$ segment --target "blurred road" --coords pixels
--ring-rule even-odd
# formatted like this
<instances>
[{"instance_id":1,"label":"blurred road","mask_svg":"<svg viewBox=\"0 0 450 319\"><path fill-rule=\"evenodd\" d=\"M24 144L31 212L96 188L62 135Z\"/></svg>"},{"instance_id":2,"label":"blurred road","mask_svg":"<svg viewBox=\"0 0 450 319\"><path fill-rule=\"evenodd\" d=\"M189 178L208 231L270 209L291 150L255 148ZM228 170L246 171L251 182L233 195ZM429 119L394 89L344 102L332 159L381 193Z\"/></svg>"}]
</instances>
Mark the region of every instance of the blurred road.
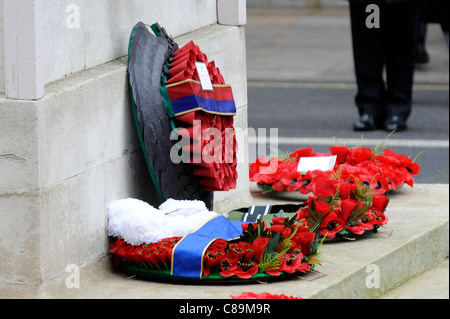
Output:
<instances>
[{"instance_id":1,"label":"blurred road","mask_svg":"<svg viewBox=\"0 0 450 319\"><path fill-rule=\"evenodd\" d=\"M380 131L360 133L352 131L352 124L359 117L353 100L356 91L351 44L350 23L347 8L332 9L281 11L249 10L246 29L247 47L249 118L249 128L278 128L279 149L289 151L304 147L314 146L316 152L326 152L330 146L334 145L334 137L342 144L349 146L357 145L363 134L363 146L371 147L388 137L388 132ZM403 154L414 157L423 150L430 149L418 158L418 162L422 167L421 174L415 178L416 183L448 183L449 160L449 52L440 29L438 25L429 25L427 46L431 59L430 63L417 66L415 83L413 112L408 123L409 131L396 133L388 140L387 147ZM250 161L269 150L258 150L258 154L250 147Z\"/></svg>"}]
</instances>

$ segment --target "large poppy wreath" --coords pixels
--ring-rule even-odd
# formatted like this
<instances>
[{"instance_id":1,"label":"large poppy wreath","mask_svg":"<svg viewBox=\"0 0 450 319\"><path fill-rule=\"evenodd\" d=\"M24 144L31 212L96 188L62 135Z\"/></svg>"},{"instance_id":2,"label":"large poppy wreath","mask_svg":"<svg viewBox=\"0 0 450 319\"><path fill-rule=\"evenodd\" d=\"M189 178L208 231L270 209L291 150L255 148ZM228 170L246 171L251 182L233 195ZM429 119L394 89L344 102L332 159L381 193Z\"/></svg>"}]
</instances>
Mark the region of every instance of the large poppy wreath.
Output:
<instances>
[{"instance_id":1,"label":"large poppy wreath","mask_svg":"<svg viewBox=\"0 0 450 319\"><path fill-rule=\"evenodd\" d=\"M338 174L342 183L349 183L360 184L370 188L378 195L386 194L390 191L394 191L405 185L414 186L414 175L418 175L420 171L420 166L414 159L387 149L378 152L370 148L362 147L350 148L346 146L332 146L329 153L314 153L312 147L299 149L294 152L280 156L275 156L268 160L263 156L250 164L250 181L257 183L260 188L278 192L289 191L303 194L316 193L325 181L331 179ZM314 170L301 173L297 169L301 158L328 156L337 155L335 166L330 171Z\"/></svg>"}]
</instances>

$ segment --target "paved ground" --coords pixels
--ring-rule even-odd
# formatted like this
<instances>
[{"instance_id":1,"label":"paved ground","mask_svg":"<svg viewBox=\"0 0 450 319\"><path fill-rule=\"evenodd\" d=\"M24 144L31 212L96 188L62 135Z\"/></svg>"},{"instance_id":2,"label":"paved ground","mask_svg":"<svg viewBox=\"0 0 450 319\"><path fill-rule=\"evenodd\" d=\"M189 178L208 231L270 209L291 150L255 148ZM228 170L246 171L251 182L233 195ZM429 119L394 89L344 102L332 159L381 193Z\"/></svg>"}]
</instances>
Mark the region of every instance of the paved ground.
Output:
<instances>
[{"instance_id":1,"label":"paved ground","mask_svg":"<svg viewBox=\"0 0 450 319\"><path fill-rule=\"evenodd\" d=\"M371 146L385 139L389 133L382 131L368 132L364 133L354 132L351 128L358 115L353 101L356 90L351 47L350 24L347 9L282 11L249 11L246 31L247 37L249 92L249 127L258 128L278 128L279 142L279 149L292 151L298 148L310 146L313 140L316 151L325 152L334 144L333 136L348 146L354 146L363 135L365 145ZM406 155L414 157L422 151L427 150L417 161L422 167L421 175L416 178L417 183L448 183L449 143L449 110L448 71L449 67L448 50L439 26L431 24L429 28L427 45L431 58L431 63L417 66L415 86L413 111L409 121L409 130L392 136L388 143L388 147ZM268 150L251 149L250 156L252 160Z\"/></svg>"},{"instance_id":2,"label":"paved ground","mask_svg":"<svg viewBox=\"0 0 450 319\"><path fill-rule=\"evenodd\" d=\"M361 133L352 132L351 126L358 116L352 100L356 91L351 48L350 25L347 8L334 9L277 11L269 10L249 10L246 30L247 40L247 57L249 88L249 127L279 128L280 149L290 150L313 145L318 152L326 151L333 143L333 136L352 145L361 138ZM394 134L388 143L388 147L404 154L413 156L423 150L432 148L419 158L423 173L415 179L419 183L448 183L449 146L449 62L448 49L438 25L429 25L427 46L431 59L430 63L417 66L415 80L414 107L407 132ZM448 260L383 296L388 299L405 298L449 298L448 272ZM372 144L384 139L389 133L378 131L364 134L364 140ZM258 150L250 148L250 156L254 158Z\"/></svg>"}]
</instances>

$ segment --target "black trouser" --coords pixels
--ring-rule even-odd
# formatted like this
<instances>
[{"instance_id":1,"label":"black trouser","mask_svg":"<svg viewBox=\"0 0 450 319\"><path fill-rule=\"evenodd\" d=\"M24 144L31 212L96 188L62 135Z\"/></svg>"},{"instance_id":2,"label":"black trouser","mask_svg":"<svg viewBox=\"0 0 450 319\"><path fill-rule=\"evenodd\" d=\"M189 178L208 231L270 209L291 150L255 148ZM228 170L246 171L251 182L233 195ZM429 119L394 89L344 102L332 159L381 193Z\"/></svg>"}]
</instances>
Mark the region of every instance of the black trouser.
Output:
<instances>
[{"instance_id":1,"label":"black trouser","mask_svg":"<svg viewBox=\"0 0 450 319\"><path fill-rule=\"evenodd\" d=\"M378 3L380 10L380 28L367 28L366 19L371 14L366 12L367 4L355 3L350 2L350 7L353 43L355 70L358 87L358 93L355 100L360 114L372 114L379 123L387 118L395 115L406 121L411 112L412 104L412 93L414 69L419 26L421 5L417 2L388 5L382 2ZM386 84L383 79L383 72L386 68Z\"/></svg>"}]
</instances>

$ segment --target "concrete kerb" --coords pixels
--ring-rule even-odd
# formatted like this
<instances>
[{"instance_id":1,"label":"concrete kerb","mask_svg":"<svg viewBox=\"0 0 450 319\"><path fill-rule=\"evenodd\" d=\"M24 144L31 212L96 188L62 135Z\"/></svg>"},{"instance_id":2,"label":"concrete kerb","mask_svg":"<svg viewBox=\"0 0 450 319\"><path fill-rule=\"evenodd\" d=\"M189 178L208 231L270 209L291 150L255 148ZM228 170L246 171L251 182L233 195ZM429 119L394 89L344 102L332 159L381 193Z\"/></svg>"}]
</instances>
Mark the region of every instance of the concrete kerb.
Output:
<instances>
[{"instance_id":1,"label":"concrete kerb","mask_svg":"<svg viewBox=\"0 0 450 319\"><path fill-rule=\"evenodd\" d=\"M108 256L100 262L82 268L80 272L81 280L79 289L67 289L67 277L60 278L40 289L39 298L101 298L202 299L229 299L231 295L238 295L249 290L256 293L267 292L275 294L298 295L312 299L371 299L380 297L387 292L445 260L449 254L449 246L448 185L417 185L412 189L403 189L392 198L387 214L390 219L388 228L380 231L389 238L375 234L355 241L329 241L322 247L324 263L317 269L320 273L306 275L303 280L297 279L275 282L265 285L257 284L235 285L178 285L126 278L126 275L111 268L111 257ZM269 198L263 201L261 193L252 188L252 192L255 196L254 204L269 203L278 204L283 203L292 203L292 199L278 198ZM419 202L416 200L419 194L426 199Z\"/></svg>"}]
</instances>

